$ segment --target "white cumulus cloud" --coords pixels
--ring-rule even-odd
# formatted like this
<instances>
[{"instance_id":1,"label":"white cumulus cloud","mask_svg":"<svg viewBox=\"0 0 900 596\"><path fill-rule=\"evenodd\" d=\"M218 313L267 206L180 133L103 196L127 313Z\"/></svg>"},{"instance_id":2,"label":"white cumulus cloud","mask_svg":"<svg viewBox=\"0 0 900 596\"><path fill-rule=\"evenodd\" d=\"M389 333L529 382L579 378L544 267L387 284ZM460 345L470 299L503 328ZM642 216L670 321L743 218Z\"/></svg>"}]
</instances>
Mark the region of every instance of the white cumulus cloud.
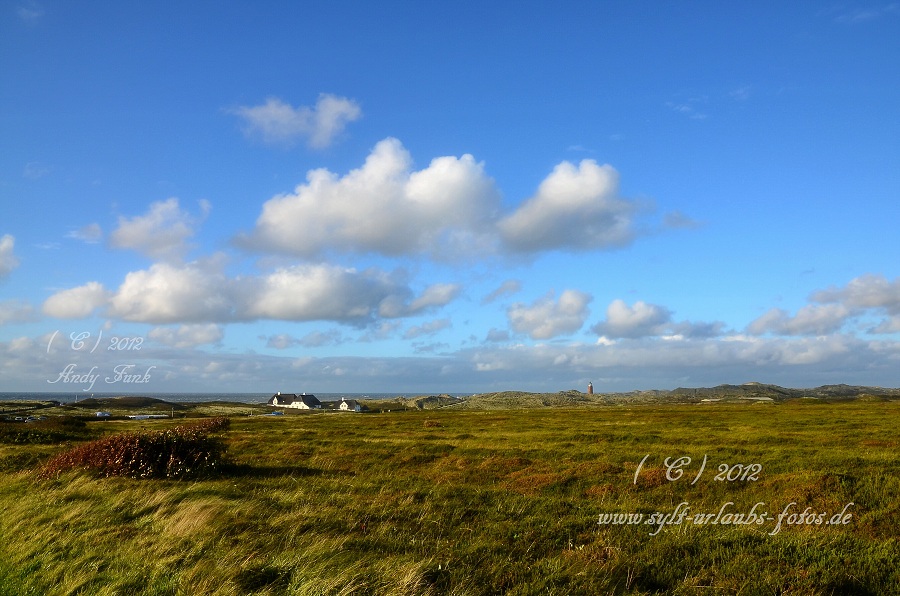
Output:
<instances>
[{"instance_id":1,"label":"white cumulus cloud","mask_svg":"<svg viewBox=\"0 0 900 596\"><path fill-rule=\"evenodd\" d=\"M880 275L867 274L853 279L843 288L831 288L813 293L810 300L822 303L841 303L851 308L868 309L883 309L892 314L900 314L900 278L891 281Z\"/></svg>"},{"instance_id":2,"label":"white cumulus cloud","mask_svg":"<svg viewBox=\"0 0 900 596\"><path fill-rule=\"evenodd\" d=\"M900 318L900 278L891 281L880 275L867 274L853 279L842 287L832 287L811 293L810 299L812 303L800 308L794 316L782 309L772 308L748 325L746 332L757 335L768 333L780 335L825 335L838 332L851 320L860 319L867 323L867 332L877 334L900 332L900 326L897 322ZM871 323L871 317L883 317L878 323Z\"/></svg>"},{"instance_id":3,"label":"white cumulus cloud","mask_svg":"<svg viewBox=\"0 0 900 596\"><path fill-rule=\"evenodd\" d=\"M524 254L555 250L572 251L606 250L627 246L637 237L636 220L644 208L637 202L620 197L617 170L588 159L576 165L564 160L542 181L534 195L512 210L501 210L500 194L493 180L486 174L484 164L470 155L435 157L426 168L414 170L411 156L398 139L387 138L376 144L362 165L342 176L323 168L308 171L305 183L298 185L292 193L280 194L266 201L252 231L237 235L236 243L246 248L309 258L331 253L373 253L394 257L417 255L447 261L470 257L483 258L501 253ZM678 212L668 215L663 229L698 227L697 223Z\"/></svg>"},{"instance_id":4,"label":"white cumulus cloud","mask_svg":"<svg viewBox=\"0 0 900 596\"><path fill-rule=\"evenodd\" d=\"M508 309L507 314L511 328L518 333L526 333L533 339L548 339L559 336L573 333L581 328L589 313L588 304L592 299L591 295L575 290L565 290L556 301L552 293L542 297L531 304L515 303Z\"/></svg>"},{"instance_id":5,"label":"white cumulus cloud","mask_svg":"<svg viewBox=\"0 0 900 596\"><path fill-rule=\"evenodd\" d=\"M707 322L673 321L672 311L664 306L649 303L639 300L630 306L621 299L616 299L607 306L606 319L592 326L591 330L599 335L604 343L612 339L629 338L659 337L670 340L714 338L723 334L725 326L722 322Z\"/></svg>"},{"instance_id":6,"label":"white cumulus cloud","mask_svg":"<svg viewBox=\"0 0 900 596\"><path fill-rule=\"evenodd\" d=\"M118 227L110 234L110 243L113 247L132 249L156 259L170 259L182 257L188 250L187 240L194 235L195 229L210 210L210 204L206 201L200 201L202 215L197 217L181 209L178 198L173 197L166 200L152 203L146 214L129 218L119 216Z\"/></svg>"},{"instance_id":7,"label":"white cumulus cloud","mask_svg":"<svg viewBox=\"0 0 900 596\"><path fill-rule=\"evenodd\" d=\"M107 305L111 295L100 282L88 282L87 284L77 287L60 291L49 297L42 306L43 313L52 317L67 319L87 318L97 309Z\"/></svg>"},{"instance_id":8,"label":"white cumulus cloud","mask_svg":"<svg viewBox=\"0 0 900 596\"><path fill-rule=\"evenodd\" d=\"M471 155L435 158L424 170L413 171L411 156L398 140L390 138L377 143L363 165L342 177L325 169L309 171L306 183L298 186L292 194L277 196L266 202L251 234L238 239L247 247L306 257L326 252L372 252L395 256L407 254L429 254L437 258L451 258L460 252L477 251L488 235L490 221L499 204L499 196L492 181Z\"/></svg>"},{"instance_id":9,"label":"white cumulus cloud","mask_svg":"<svg viewBox=\"0 0 900 596\"><path fill-rule=\"evenodd\" d=\"M281 268L265 274L230 277L222 271L221 262L214 259L183 264L162 262L145 269L129 272L118 288L110 292L97 282L58 292L44 303L44 314L64 318L86 317L98 307L106 306L105 315L111 318L153 324L180 324L221 323L257 320L316 321L326 320L357 326L371 325L379 319L403 318L438 309L456 298L462 287L456 284L432 284L417 295L405 280L405 274L372 268L361 271L327 264L304 264ZM186 327L182 333L197 333L205 327ZM160 341L172 336L170 331L158 331Z\"/></svg>"},{"instance_id":10,"label":"white cumulus cloud","mask_svg":"<svg viewBox=\"0 0 900 596\"><path fill-rule=\"evenodd\" d=\"M145 270L129 272L110 300L109 315L126 320L158 324L175 323L194 323L227 321L234 318L239 294L236 282L228 278L218 270L195 263L184 265L158 263Z\"/></svg>"},{"instance_id":11,"label":"white cumulus cloud","mask_svg":"<svg viewBox=\"0 0 900 596\"><path fill-rule=\"evenodd\" d=\"M665 333L667 326L671 321L672 314L670 310L661 306L639 301L630 306L621 299L616 299L608 305L606 313L606 320L594 326L592 330L599 335L614 338L634 338L660 335Z\"/></svg>"},{"instance_id":12,"label":"white cumulus cloud","mask_svg":"<svg viewBox=\"0 0 900 596\"><path fill-rule=\"evenodd\" d=\"M499 230L506 245L513 251L526 252L557 249L586 250L619 247L629 244L634 239L633 220L637 211L637 206L619 196L618 172L609 165L599 165L593 160L585 159L577 167L568 161L560 163L540 185L536 194L499 222Z\"/></svg>"},{"instance_id":13,"label":"white cumulus cloud","mask_svg":"<svg viewBox=\"0 0 900 596\"><path fill-rule=\"evenodd\" d=\"M356 324L365 324L376 318L384 304L405 304L412 294L408 288L383 271L373 269L364 271L327 265L298 265L288 268L280 269L257 280L245 315L250 318L276 319L297 321L330 320Z\"/></svg>"},{"instance_id":14,"label":"white cumulus cloud","mask_svg":"<svg viewBox=\"0 0 900 596\"><path fill-rule=\"evenodd\" d=\"M231 111L244 121L244 131L248 136L261 138L264 143L290 145L299 139L305 138L312 148L326 148L345 128L348 123L359 119L363 113L357 102L343 97L322 93L319 97L314 107L304 106L294 107L277 98L268 98L264 104L256 106L243 106Z\"/></svg>"},{"instance_id":15,"label":"white cumulus cloud","mask_svg":"<svg viewBox=\"0 0 900 596\"><path fill-rule=\"evenodd\" d=\"M851 310L841 304L828 304L824 305L807 305L802 308L793 316L783 309L775 308L771 309L748 325L747 332L757 335L771 333L779 335L825 335L839 331L847 319L851 314Z\"/></svg>"}]
</instances>

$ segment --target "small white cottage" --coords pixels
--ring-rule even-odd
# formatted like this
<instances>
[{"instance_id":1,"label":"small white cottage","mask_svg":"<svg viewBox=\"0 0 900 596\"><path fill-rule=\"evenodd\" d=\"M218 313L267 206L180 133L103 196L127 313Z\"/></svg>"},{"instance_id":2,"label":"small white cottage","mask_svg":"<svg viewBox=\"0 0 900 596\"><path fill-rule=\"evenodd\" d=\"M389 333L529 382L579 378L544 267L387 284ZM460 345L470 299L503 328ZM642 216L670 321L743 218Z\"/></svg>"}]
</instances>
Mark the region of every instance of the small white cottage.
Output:
<instances>
[{"instance_id":1,"label":"small white cottage","mask_svg":"<svg viewBox=\"0 0 900 596\"><path fill-rule=\"evenodd\" d=\"M341 411L345 411L362 412L362 406L355 400L346 400L342 397L341 403L340 403L339 408Z\"/></svg>"}]
</instances>

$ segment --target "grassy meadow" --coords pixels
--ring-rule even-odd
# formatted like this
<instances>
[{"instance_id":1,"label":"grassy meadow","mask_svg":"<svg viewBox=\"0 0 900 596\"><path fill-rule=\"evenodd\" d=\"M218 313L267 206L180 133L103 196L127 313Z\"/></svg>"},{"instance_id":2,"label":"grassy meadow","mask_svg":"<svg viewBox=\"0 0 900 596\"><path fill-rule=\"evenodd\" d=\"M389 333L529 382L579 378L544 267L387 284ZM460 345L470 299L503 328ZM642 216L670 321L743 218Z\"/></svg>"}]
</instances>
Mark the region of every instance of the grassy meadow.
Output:
<instances>
[{"instance_id":1,"label":"grassy meadow","mask_svg":"<svg viewBox=\"0 0 900 596\"><path fill-rule=\"evenodd\" d=\"M30 435L13 434L7 422L0 439L0 596L26 594L338 595L645 594L724 595L900 594L900 457L900 401L812 402L794 399L783 403L608 406L571 409L402 411L358 414L326 413L231 417L230 428L219 435L227 446L228 466L216 477L191 480L103 478L75 470L42 480L37 471L51 456L98 437L137 429L158 430L180 422L111 420L79 424L37 423Z\"/></svg>"}]
</instances>

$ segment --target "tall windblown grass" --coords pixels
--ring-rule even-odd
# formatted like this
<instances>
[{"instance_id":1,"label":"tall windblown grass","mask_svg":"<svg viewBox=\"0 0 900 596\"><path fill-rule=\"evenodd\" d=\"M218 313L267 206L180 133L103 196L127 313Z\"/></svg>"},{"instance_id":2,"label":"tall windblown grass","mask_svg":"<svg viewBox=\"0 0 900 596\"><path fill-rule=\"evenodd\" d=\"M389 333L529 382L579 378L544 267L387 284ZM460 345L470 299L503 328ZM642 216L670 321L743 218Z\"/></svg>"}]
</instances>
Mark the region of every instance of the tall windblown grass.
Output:
<instances>
[{"instance_id":1,"label":"tall windblown grass","mask_svg":"<svg viewBox=\"0 0 900 596\"><path fill-rule=\"evenodd\" d=\"M28 471L7 472L0 479L0 594L137 594L288 595L696 594L887 595L900 593L900 548L896 526L900 508L900 461L896 453L900 404L891 401L826 405L657 406L516 412L441 411L374 414L234 418L228 432L220 436L232 461L216 475L186 482L168 478L99 477L72 469L43 480ZM832 512L853 501L852 517L846 525L788 525L773 535L774 521L758 526L670 523L651 536L656 526L597 524L600 513L670 513L683 501L695 512L714 512L730 501L734 511L747 511L758 501L774 516L790 503ZM712 480L719 464L761 464L758 481L726 482ZM673 482L666 477L665 459L690 455L685 478ZM45 459L47 445L3 445L8 458L35 449ZM707 471L691 485L704 454L708 457Z\"/></svg>"}]
</instances>

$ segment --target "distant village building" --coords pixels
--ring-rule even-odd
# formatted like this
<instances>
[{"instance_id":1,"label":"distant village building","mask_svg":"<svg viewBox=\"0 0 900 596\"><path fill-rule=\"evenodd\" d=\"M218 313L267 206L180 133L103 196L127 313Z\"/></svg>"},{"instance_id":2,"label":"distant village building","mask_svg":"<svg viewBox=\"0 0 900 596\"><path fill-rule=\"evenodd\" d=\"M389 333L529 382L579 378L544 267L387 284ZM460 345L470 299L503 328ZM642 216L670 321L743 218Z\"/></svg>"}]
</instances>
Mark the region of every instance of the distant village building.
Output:
<instances>
[{"instance_id":1,"label":"distant village building","mask_svg":"<svg viewBox=\"0 0 900 596\"><path fill-rule=\"evenodd\" d=\"M267 405L275 407L280 407L297 409L316 410L322 409L327 410L357 412L367 411L366 407L356 400L341 398L341 401L329 401L321 402L315 395L303 393L304 394L286 394L278 392L267 401Z\"/></svg>"},{"instance_id":2,"label":"distant village building","mask_svg":"<svg viewBox=\"0 0 900 596\"><path fill-rule=\"evenodd\" d=\"M280 391L266 401L266 405L281 408L292 408L298 410L333 410L341 412L364 412L369 409L354 399L347 399L342 396L341 401L329 401L321 402L316 396L309 393L302 393L298 395L293 393L283 393Z\"/></svg>"},{"instance_id":3,"label":"distant village building","mask_svg":"<svg viewBox=\"0 0 900 596\"><path fill-rule=\"evenodd\" d=\"M279 391L268 400L267 405L279 407L284 407L298 409L321 409L322 405L315 395L303 393L299 395L293 394L283 394Z\"/></svg>"},{"instance_id":4,"label":"distant village building","mask_svg":"<svg viewBox=\"0 0 900 596\"><path fill-rule=\"evenodd\" d=\"M358 412L368 411L366 407L356 400L342 397L340 401L326 401L322 403L322 407L327 410L339 411Z\"/></svg>"},{"instance_id":5,"label":"distant village building","mask_svg":"<svg viewBox=\"0 0 900 596\"><path fill-rule=\"evenodd\" d=\"M360 403L355 400L346 400L342 397L339 409L343 411L347 411L362 412L362 407Z\"/></svg>"}]
</instances>

